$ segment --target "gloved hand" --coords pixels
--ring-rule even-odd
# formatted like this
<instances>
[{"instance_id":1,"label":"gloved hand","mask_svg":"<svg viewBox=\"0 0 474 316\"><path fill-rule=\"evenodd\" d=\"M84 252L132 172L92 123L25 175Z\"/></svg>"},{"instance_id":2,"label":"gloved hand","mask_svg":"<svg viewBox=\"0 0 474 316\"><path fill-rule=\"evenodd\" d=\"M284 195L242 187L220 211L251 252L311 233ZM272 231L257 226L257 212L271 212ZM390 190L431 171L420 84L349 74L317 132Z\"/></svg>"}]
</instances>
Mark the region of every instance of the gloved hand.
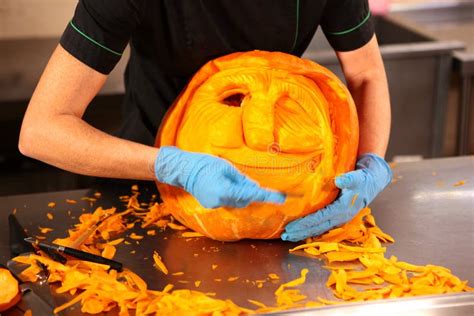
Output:
<instances>
[{"instance_id":1,"label":"gloved hand","mask_svg":"<svg viewBox=\"0 0 474 316\"><path fill-rule=\"evenodd\" d=\"M295 241L299 241L309 237L320 235L337 226L344 224L352 219L360 210L368 205L392 180L392 172L390 167L384 159L375 154L364 154L358 160L356 166L356 170L349 172L337 177L335 181L336 186L341 189L340 195L333 203L318 211L302 218L289 223L285 228L285 232L281 236L282 240Z\"/></svg>"},{"instance_id":2,"label":"gloved hand","mask_svg":"<svg viewBox=\"0 0 474 316\"><path fill-rule=\"evenodd\" d=\"M223 159L206 154L196 153L184 151L172 146L162 146L155 161L155 174L158 181L182 188L194 196L204 208L217 208L223 206L227 206L241 208L246 206L253 202L267 202L281 204L285 202L286 196L281 193L261 188L258 184L242 174L228 162Z\"/></svg>"}]
</instances>

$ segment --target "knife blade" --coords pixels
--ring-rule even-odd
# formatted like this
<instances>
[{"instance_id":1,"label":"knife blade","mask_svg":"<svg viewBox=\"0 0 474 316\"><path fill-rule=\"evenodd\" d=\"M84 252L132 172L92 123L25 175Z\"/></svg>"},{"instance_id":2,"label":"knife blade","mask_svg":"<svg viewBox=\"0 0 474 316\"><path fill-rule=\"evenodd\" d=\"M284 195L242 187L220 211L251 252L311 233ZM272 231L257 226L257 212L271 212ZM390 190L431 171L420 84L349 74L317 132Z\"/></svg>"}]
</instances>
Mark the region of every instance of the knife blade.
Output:
<instances>
[{"instance_id":1,"label":"knife blade","mask_svg":"<svg viewBox=\"0 0 474 316\"><path fill-rule=\"evenodd\" d=\"M35 305L40 306L42 311L47 305L50 310L52 316L52 310L55 306L54 302L49 286L48 281L48 277L44 271L38 274L38 281L34 282L30 282L24 278L21 274L29 265L20 263L12 260L7 261L7 267L10 271L16 278L20 280L20 287L22 291L22 295L24 294L28 294L28 297L34 297L38 297L41 302L35 302ZM31 298L30 301L35 301ZM34 311L32 305L32 311Z\"/></svg>"},{"instance_id":2,"label":"knife blade","mask_svg":"<svg viewBox=\"0 0 474 316\"><path fill-rule=\"evenodd\" d=\"M33 284L23 284L25 283L19 285L22 293L22 299L19 304L19 308L25 310L30 309L33 315L54 315L54 308L45 302L42 297L37 294L37 289L32 289L30 286Z\"/></svg>"},{"instance_id":3,"label":"knife blade","mask_svg":"<svg viewBox=\"0 0 474 316\"><path fill-rule=\"evenodd\" d=\"M24 241L25 238L28 238L28 234L26 233L24 229L19 222L14 214L10 214L8 218L9 224L9 243L10 247L11 257L15 257L25 253L34 253L35 249L32 245Z\"/></svg>"},{"instance_id":4,"label":"knife blade","mask_svg":"<svg viewBox=\"0 0 474 316\"><path fill-rule=\"evenodd\" d=\"M11 258L27 253L37 253L37 249L30 243L26 242L25 239L31 238L26 232L23 226L19 222L17 218L14 214L10 214L8 218L9 220L9 241L11 256ZM52 259L63 264L65 264L67 260L65 257L60 254L53 252L49 251L45 251L48 256Z\"/></svg>"},{"instance_id":5,"label":"knife blade","mask_svg":"<svg viewBox=\"0 0 474 316\"><path fill-rule=\"evenodd\" d=\"M53 310L56 305L52 296L48 282L48 273L44 268L38 275L38 281L34 283L27 280L21 275L22 271L29 267L29 265L20 263L10 259L6 264L7 269L19 280L22 294L22 300L19 304L21 309L25 306L32 310L34 315L53 315ZM9 240L11 256L12 258L18 256L26 256L33 253L36 253L36 250L31 244L24 241L24 238L28 238L28 235L23 227L19 222L15 215L11 214L9 216ZM60 256L65 260L65 257Z\"/></svg>"}]
</instances>

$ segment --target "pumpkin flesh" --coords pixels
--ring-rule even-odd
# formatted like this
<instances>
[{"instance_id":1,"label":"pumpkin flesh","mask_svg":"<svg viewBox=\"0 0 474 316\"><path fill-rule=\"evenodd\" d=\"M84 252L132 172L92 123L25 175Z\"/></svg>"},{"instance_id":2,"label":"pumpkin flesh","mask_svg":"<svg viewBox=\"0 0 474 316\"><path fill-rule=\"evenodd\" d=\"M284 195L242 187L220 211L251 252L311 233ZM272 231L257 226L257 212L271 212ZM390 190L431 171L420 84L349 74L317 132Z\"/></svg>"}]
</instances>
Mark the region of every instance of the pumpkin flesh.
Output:
<instances>
[{"instance_id":1,"label":"pumpkin flesh","mask_svg":"<svg viewBox=\"0 0 474 316\"><path fill-rule=\"evenodd\" d=\"M192 229L214 239L230 241L246 238L267 239L279 237L286 223L323 207L333 201L339 192L332 181L336 175L353 169L358 145L358 121L354 103L347 89L337 77L328 70L316 63L286 54L273 52L254 51L245 53L236 53L219 58L208 63L198 71L167 114L160 128L155 146L175 146L183 150L210 154L227 160L244 173L264 187L287 193L289 197L283 205L254 203L245 208L228 208L206 209L193 197L183 190L166 184L157 183L161 196L175 218Z\"/></svg>"},{"instance_id":2,"label":"pumpkin flesh","mask_svg":"<svg viewBox=\"0 0 474 316\"><path fill-rule=\"evenodd\" d=\"M10 308L15 305L19 302L21 297L19 289L19 284L18 282L7 269L0 268L0 289L1 287L0 296L0 312L4 311Z\"/></svg>"}]
</instances>

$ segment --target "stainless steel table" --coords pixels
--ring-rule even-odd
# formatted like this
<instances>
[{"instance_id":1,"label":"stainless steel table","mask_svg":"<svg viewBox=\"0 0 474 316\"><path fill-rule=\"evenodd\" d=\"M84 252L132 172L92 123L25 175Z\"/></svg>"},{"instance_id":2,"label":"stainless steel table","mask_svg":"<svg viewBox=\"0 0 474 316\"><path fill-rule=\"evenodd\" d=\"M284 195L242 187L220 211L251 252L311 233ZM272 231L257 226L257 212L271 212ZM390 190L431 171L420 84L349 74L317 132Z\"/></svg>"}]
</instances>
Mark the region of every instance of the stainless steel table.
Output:
<instances>
[{"instance_id":1,"label":"stainless steel table","mask_svg":"<svg viewBox=\"0 0 474 316\"><path fill-rule=\"evenodd\" d=\"M313 300L318 296L333 299L331 292L325 285L329 272L322 268L323 262L303 256L287 253L294 244L276 240L270 241L247 240L231 243L216 242L205 238L186 239L168 230L155 236L147 236L139 244L119 245L116 258L143 277L152 288L159 289L172 282L177 288L194 288L194 280L202 281L199 291L216 292L218 298L228 298L243 306L252 307L246 299L254 299L272 305L274 301L274 292L280 283L296 278L303 267L311 270L301 291ZM436 264L451 268L454 274L474 285L474 160L474 156L467 157L427 160L411 163L400 163L394 167L395 181L372 204L373 213L380 227L395 238L396 243L388 246L388 255L394 254L401 260L417 264ZM67 216L67 209L75 216L91 209L84 200L72 206L64 202L65 198L76 199L93 194L96 189L4 197L0 198L0 223L5 227L7 214L17 207L17 216L32 234L37 234L39 225L55 228L48 236L49 240L66 234L66 229L76 221ZM347 312L378 315L382 313L391 315L406 314L423 311L423 315L453 315L474 315L474 293L450 295L430 296L327 307L318 309L320 315L333 315ZM110 186L98 188L104 195L95 205L112 206L122 206L117 197L128 192L128 188ZM163 275L152 266L151 256L154 250L158 251L171 272L185 272L182 276ZM0 232L0 263L8 258L8 232L3 228ZM255 280L267 279L268 272L280 275L280 282L267 281L261 289L256 286ZM144 200L155 190L151 185L142 195ZM45 214L51 210L55 216L53 221L48 221ZM51 200L58 204L53 211L46 206ZM288 312L298 314L312 314L314 310ZM229 283L228 277L239 276L238 280ZM465 180L465 185L454 186L459 180ZM77 310L65 314L72 315L77 314ZM145 233L136 228L137 233ZM216 269L212 270L212 265L217 265ZM15 315L15 311L11 311L10 315Z\"/></svg>"}]
</instances>

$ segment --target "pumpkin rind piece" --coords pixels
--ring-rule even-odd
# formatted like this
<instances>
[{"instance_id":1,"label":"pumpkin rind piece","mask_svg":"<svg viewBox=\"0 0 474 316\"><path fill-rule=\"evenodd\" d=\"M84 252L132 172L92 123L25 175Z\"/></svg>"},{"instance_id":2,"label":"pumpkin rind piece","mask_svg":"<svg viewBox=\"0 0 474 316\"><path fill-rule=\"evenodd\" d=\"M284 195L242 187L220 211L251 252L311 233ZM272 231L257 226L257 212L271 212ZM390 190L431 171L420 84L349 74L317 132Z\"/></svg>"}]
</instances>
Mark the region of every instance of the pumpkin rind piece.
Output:
<instances>
[{"instance_id":1,"label":"pumpkin rind piece","mask_svg":"<svg viewBox=\"0 0 474 316\"><path fill-rule=\"evenodd\" d=\"M183 190L166 184L158 183L160 194L173 216L186 226L213 239L230 241L246 238L265 239L278 238L286 223L320 209L334 200L338 193L333 181L335 176L353 169L358 146L358 123L355 105L346 87L332 72L314 62L279 52L252 51L232 54L210 61L197 72L168 112L162 123L156 139L156 146L175 146L183 150L211 154L227 160L244 173L264 187L292 194L283 205L254 203L245 208L204 209L195 198Z\"/></svg>"},{"instance_id":2,"label":"pumpkin rind piece","mask_svg":"<svg viewBox=\"0 0 474 316\"><path fill-rule=\"evenodd\" d=\"M5 311L15 305L20 301L21 297L18 281L15 279L9 270L0 267L0 289L1 287L0 296L0 312Z\"/></svg>"}]
</instances>

